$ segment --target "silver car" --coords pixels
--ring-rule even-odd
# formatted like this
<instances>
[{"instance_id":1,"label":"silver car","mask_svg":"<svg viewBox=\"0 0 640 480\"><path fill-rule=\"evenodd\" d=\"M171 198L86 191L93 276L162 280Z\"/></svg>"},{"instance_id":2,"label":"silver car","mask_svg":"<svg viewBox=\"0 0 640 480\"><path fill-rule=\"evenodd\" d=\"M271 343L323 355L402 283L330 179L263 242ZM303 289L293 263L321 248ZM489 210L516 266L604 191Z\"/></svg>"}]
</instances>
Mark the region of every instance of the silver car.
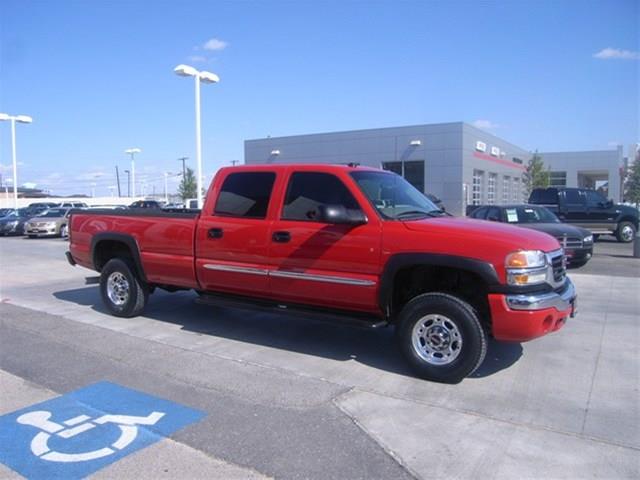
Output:
<instances>
[{"instance_id":1,"label":"silver car","mask_svg":"<svg viewBox=\"0 0 640 480\"><path fill-rule=\"evenodd\" d=\"M68 221L70 213L73 210L69 208L52 208L35 217L31 218L24 226L24 233L30 238L50 236L57 236L66 237L68 234Z\"/></svg>"}]
</instances>

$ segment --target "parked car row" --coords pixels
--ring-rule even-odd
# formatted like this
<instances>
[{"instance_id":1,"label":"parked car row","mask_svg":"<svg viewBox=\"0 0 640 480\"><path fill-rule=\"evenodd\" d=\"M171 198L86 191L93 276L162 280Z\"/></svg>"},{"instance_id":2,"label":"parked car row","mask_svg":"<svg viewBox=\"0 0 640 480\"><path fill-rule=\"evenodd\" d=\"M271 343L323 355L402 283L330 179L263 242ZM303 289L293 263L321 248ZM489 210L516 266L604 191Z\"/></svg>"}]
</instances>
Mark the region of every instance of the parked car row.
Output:
<instances>
[{"instance_id":1,"label":"parked car row","mask_svg":"<svg viewBox=\"0 0 640 480\"><path fill-rule=\"evenodd\" d=\"M0 236L9 235L25 235L31 238L47 236L57 236L66 237L68 234L68 218L73 208L50 208L35 215L31 213L33 211L28 208L12 209L4 216L0 218Z\"/></svg>"},{"instance_id":2,"label":"parked car row","mask_svg":"<svg viewBox=\"0 0 640 480\"><path fill-rule=\"evenodd\" d=\"M35 202L24 208L0 208L0 236L11 235L25 235L31 238L57 236L64 238L68 236L68 221L70 213L74 210L121 210L152 209L170 211L185 209L185 204L179 203L166 204L155 200L138 200L129 205L111 204L88 205L83 202ZM187 205L191 208L195 208L193 199L187 199Z\"/></svg>"}]
</instances>

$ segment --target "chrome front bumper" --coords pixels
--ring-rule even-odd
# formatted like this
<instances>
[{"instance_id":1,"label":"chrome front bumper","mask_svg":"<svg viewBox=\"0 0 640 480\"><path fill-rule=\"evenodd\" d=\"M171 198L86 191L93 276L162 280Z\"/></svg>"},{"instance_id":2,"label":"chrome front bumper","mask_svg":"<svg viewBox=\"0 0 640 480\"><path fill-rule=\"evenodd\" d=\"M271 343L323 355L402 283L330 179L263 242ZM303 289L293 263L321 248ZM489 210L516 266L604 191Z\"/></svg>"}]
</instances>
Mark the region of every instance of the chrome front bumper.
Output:
<instances>
[{"instance_id":1,"label":"chrome front bumper","mask_svg":"<svg viewBox=\"0 0 640 480\"><path fill-rule=\"evenodd\" d=\"M541 294L527 294L507 295L506 300L508 307L514 310L541 310L549 308L555 308L559 311L565 311L573 307L575 310L575 301L577 296L575 288L571 281L567 276L565 289L560 293L553 292Z\"/></svg>"}]
</instances>

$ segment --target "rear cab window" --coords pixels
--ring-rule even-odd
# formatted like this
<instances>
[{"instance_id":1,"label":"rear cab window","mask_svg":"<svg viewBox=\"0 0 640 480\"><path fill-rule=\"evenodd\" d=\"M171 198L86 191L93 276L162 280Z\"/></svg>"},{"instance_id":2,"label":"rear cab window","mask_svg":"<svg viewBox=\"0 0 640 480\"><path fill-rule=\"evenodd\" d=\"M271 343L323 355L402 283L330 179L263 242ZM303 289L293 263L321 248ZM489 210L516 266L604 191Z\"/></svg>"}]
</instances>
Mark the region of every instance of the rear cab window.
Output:
<instances>
[{"instance_id":1,"label":"rear cab window","mask_svg":"<svg viewBox=\"0 0 640 480\"><path fill-rule=\"evenodd\" d=\"M547 188L545 189L534 189L531 194L530 203L539 204L548 204L552 205L554 204L558 204L558 190L555 188Z\"/></svg>"},{"instance_id":2,"label":"rear cab window","mask_svg":"<svg viewBox=\"0 0 640 480\"><path fill-rule=\"evenodd\" d=\"M275 172L259 171L255 172L235 172L228 175L223 182L214 209L214 215L242 218L262 219L266 218L276 176Z\"/></svg>"}]
</instances>

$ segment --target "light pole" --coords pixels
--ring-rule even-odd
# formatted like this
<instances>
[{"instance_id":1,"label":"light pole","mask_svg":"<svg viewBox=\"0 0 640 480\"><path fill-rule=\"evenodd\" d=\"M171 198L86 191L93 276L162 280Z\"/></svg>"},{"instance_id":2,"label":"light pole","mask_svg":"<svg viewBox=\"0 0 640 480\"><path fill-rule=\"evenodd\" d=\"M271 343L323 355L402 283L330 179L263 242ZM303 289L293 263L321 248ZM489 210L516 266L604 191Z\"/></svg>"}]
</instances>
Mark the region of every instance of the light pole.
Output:
<instances>
[{"instance_id":1,"label":"light pole","mask_svg":"<svg viewBox=\"0 0 640 480\"><path fill-rule=\"evenodd\" d=\"M124 170L124 171L127 175L127 196L130 197L130 171L128 170Z\"/></svg>"},{"instance_id":2,"label":"light pole","mask_svg":"<svg viewBox=\"0 0 640 480\"><path fill-rule=\"evenodd\" d=\"M29 124L33 121L30 116L20 115L13 116L5 113L0 113L0 121L11 121L12 156L13 170L13 181L14 203L14 208L18 209L18 198L17 189L18 188L17 175L16 142L15 127L16 122Z\"/></svg>"},{"instance_id":3,"label":"light pole","mask_svg":"<svg viewBox=\"0 0 640 480\"><path fill-rule=\"evenodd\" d=\"M182 157L177 160L182 162L182 172L183 178L186 177L186 160L190 157Z\"/></svg>"},{"instance_id":4,"label":"light pole","mask_svg":"<svg viewBox=\"0 0 640 480\"><path fill-rule=\"evenodd\" d=\"M219 83L219 77L215 74L205 71L199 71L192 67L187 65L181 64L174 68L174 72L180 76L191 76L195 78L195 105L196 127L196 149L197 171L197 196L198 208L202 209L202 163L201 140L200 102L200 83Z\"/></svg>"},{"instance_id":5,"label":"light pole","mask_svg":"<svg viewBox=\"0 0 640 480\"><path fill-rule=\"evenodd\" d=\"M142 149L136 148L130 148L126 150L125 149L125 153L130 155L131 159L131 169L132 193L132 197L135 197L136 193L135 192L135 154L140 153Z\"/></svg>"}]
</instances>

